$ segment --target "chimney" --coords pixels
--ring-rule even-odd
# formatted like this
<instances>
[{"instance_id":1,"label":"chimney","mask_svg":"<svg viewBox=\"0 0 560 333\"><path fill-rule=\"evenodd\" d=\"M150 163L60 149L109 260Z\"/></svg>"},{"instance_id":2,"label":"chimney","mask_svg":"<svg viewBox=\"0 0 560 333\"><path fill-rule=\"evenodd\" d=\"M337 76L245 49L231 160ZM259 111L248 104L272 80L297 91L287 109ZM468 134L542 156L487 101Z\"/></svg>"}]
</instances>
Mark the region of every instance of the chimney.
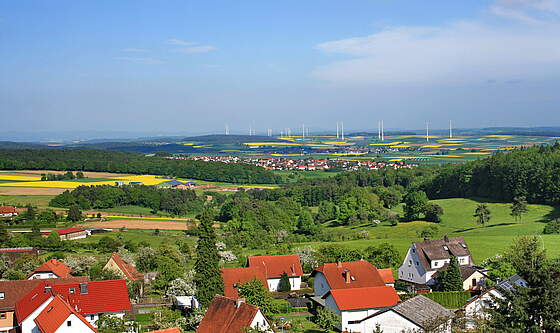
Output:
<instances>
[{"instance_id":1,"label":"chimney","mask_svg":"<svg viewBox=\"0 0 560 333\"><path fill-rule=\"evenodd\" d=\"M236 305L235 303L236 308L238 308L242 305L241 304L245 302L245 299L243 298L237 298L236 301Z\"/></svg>"},{"instance_id":2,"label":"chimney","mask_svg":"<svg viewBox=\"0 0 560 333\"><path fill-rule=\"evenodd\" d=\"M444 240L447 244L449 242L449 238L448 235L446 235L444 236Z\"/></svg>"},{"instance_id":3,"label":"chimney","mask_svg":"<svg viewBox=\"0 0 560 333\"><path fill-rule=\"evenodd\" d=\"M350 271L347 269L346 268L343 272L343 276L345 280L345 283L350 283L351 280L350 275Z\"/></svg>"},{"instance_id":4,"label":"chimney","mask_svg":"<svg viewBox=\"0 0 560 333\"><path fill-rule=\"evenodd\" d=\"M337 268L342 268L342 262L339 260L337 260L336 265L337 263Z\"/></svg>"}]
</instances>

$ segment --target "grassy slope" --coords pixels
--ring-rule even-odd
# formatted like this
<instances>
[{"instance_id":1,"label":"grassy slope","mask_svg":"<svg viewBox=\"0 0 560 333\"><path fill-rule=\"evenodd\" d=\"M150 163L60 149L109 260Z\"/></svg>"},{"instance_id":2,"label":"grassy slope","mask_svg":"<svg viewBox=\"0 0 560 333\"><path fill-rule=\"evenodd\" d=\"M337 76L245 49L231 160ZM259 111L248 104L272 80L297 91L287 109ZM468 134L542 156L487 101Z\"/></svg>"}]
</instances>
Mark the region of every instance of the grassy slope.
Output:
<instances>
[{"instance_id":1,"label":"grassy slope","mask_svg":"<svg viewBox=\"0 0 560 333\"><path fill-rule=\"evenodd\" d=\"M36 195L24 196L0 195L0 203L2 204L18 206L19 207L23 207L29 203L40 208L48 208L48 204L50 200L55 196L53 195Z\"/></svg>"},{"instance_id":2,"label":"grassy slope","mask_svg":"<svg viewBox=\"0 0 560 333\"><path fill-rule=\"evenodd\" d=\"M440 228L439 237L447 234L453 237L465 237L476 262L478 262L507 248L515 237L523 235L540 235L547 219L558 213L553 207L542 205L529 205L529 213L523 216L522 222L517 222L509 215L510 209L509 204L501 203L489 203L488 206L492 213L492 217L489 224L485 227L476 224L473 215L476 205L480 202L472 199L446 199L433 201L443 206L444 212L441 223L437 224ZM417 232L435 223L421 221L402 223L395 227L385 224L375 227L370 226L344 227L354 229L352 231L369 230L371 240L361 240L337 242L354 248L364 248L371 245L386 242L393 244L404 256L411 242L420 240ZM556 256L560 255L560 235L542 235L543 242L551 255ZM316 246L323 244L317 242L309 244ZM399 206L396 211L403 210Z\"/></svg>"}]
</instances>

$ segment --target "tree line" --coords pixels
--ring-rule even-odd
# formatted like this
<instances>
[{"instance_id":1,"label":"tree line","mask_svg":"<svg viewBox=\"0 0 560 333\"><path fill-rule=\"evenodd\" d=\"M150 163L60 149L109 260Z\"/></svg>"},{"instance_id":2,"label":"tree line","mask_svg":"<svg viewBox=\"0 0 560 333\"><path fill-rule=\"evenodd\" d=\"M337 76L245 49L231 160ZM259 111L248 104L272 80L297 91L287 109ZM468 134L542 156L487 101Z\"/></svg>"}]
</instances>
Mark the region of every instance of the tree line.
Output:
<instances>
[{"instance_id":1,"label":"tree line","mask_svg":"<svg viewBox=\"0 0 560 333\"><path fill-rule=\"evenodd\" d=\"M103 150L69 149L41 149L37 150L25 149L0 149L0 170L47 170L66 171L70 170L159 175L164 176L243 184L247 183L262 184L274 184L282 182L282 178L270 171L257 166L243 164L186 160L175 160L154 156L145 156L140 153Z\"/></svg>"}]
</instances>

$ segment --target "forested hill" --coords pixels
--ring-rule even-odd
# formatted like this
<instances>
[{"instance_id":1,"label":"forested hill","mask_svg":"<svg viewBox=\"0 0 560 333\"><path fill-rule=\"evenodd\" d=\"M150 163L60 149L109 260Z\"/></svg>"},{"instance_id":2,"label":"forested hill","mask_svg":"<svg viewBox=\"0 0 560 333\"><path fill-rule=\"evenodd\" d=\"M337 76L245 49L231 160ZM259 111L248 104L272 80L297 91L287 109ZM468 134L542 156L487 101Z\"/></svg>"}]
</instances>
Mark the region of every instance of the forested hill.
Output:
<instances>
[{"instance_id":1,"label":"forested hill","mask_svg":"<svg viewBox=\"0 0 560 333\"><path fill-rule=\"evenodd\" d=\"M229 164L218 162L211 162L184 160L171 160L158 157L147 157L138 153L128 152L99 150L63 149L20 150L8 149L0 149L0 170L74 170L157 175L186 178L201 180L236 183L272 184L281 182L281 177L260 167L242 164Z\"/></svg>"},{"instance_id":2,"label":"forested hill","mask_svg":"<svg viewBox=\"0 0 560 333\"><path fill-rule=\"evenodd\" d=\"M510 201L517 196L525 196L528 202L560 205L560 143L552 146L542 146L520 149L507 153L498 152L491 157L463 164L443 167L437 170L434 177L426 181L423 186L426 193L433 199L440 198L477 196L502 201Z\"/></svg>"}]
</instances>

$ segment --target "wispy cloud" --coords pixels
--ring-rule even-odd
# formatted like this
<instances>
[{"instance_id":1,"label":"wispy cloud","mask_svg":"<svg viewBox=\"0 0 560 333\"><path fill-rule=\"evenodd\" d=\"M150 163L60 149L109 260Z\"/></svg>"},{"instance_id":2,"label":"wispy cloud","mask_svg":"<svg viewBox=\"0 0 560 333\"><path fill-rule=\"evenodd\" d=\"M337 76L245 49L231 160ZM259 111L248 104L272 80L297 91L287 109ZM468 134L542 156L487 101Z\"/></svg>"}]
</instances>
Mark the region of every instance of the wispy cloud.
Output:
<instances>
[{"instance_id":1,"label":"wispy cloud","mask_svg":"<svg viewBox=\"0 0 560 333\"><path fill-rule=\"evenodd\" d=\"M331 82L352 83L367 82L381 84L390 84L402 82L481 82L488 78L504 81L516 79L553 77L560 75L560 17L556 15L556 4L560 4L560 0L499 0L487 9L494 16L464 21L452 22L443 26L411 26L389 27L380 32L364 37L355 37L318 44L316 48L325 53L335 53L349 56L347 60L336 61L316 69L312 73L314 77ZM506 24L496 24L498 17L507 19Z\"/></svg>"},{"instance_id":2,"label":"wispy cloud","mask_svg":"<svg viewBox=\"0 0 560 333\"><path fill-rule=\"evenodd\" d=\"M198 42L182 41L184 40L174 39L169 39L165 42L168 44L172 45L185 46L189 46L199 44Z\"/></svg>"},{"instance_id":3,"label":"wispy cloud","mask_svg":"<svg viewBox=\"0 0 560 333\"><path fill-rule=\"evenodd\" d=\"M209 45L201 45L199 46L195 46L184 48L179 49L179 51L185 53L190 54L201 53L205 53L213 51L217 49L216 47Z\"/></svg>"},{"instance_id":4,"label":"wispy cloud","mask_svg":"<svg viewBox=\"0 0 560 333\"><path fill-rule=\"evenodd\" d=\"M146 49L136 48L126 48L122 49L123 52L140 53L144 53L148 51Z\"/></svg>"},{"instance_id":5,"label":"wispy cloud","mask_svg":"<svg viewBox=\"0 0 560 333\"><path fill-rule=\"evenodd\" d=\"M165 62L159 59L147 57L118 57L115 59L119 60L134 63L143 64L147 64L151 65L156 64L161 64Z\"/></svg>"}]
</instances>

